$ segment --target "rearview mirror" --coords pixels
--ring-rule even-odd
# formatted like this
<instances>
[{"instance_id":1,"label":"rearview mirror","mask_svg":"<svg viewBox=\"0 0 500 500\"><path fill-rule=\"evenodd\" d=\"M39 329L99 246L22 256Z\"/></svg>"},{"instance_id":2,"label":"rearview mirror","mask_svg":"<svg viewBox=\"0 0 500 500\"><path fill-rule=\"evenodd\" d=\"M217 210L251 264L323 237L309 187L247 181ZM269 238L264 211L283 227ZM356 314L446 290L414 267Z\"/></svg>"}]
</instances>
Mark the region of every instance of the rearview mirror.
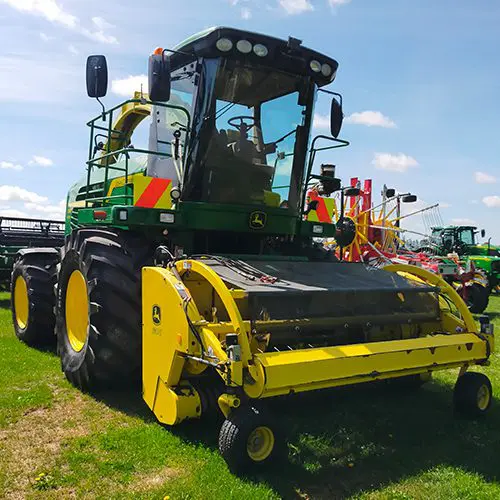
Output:
<instances>
[{"instance_id":1,"label":"rearview mirror","mask_svg":"<svg viewBox=\"0 0 500 500\"><path fill-rule=\"evenodd\" d=\"M485 229L481 229L481 236L483 239L486 235L486 233Z\"/></svg>"},{"instance_id":2,"label":"rearview mirror","mask_svg":"<svg viewBox=\"0 0 500 500\"><path fill-rule=\"evenodd\" d=\"M341 104L336 100L338 99L333 98L331 103L330 124L331 133L332 137L337 138L340 132L342 126L343 118L343 113Z\"/></svg>"},{"instance_id":3,"label":"rearview mirror","mask_svg":"<svg viewBox=\"0 0 500 500\"><path fill-rule=\"evenodd\" d=\"M149 97L151 101L161 101L165 102L170 100L171 87L170 58L163 53L158 55L151 55L149 59Z\"/></svg>"},{"instance_id":4,"label":"rearview mirror","mask_svg":"<svg viewBox=\"0 0 500 500\"><path fill-rule=\"evenodd\" d=\"M403 203L413 203L417 201L417 197L418 196L414 195L409 194L411 195L406 195L401 198Z\"/></svg>"},{"instance_id":5,"label":"rearview mirror","mask_svg":"<svg viewBox=\"0 0 500 500\"><path fill-rule=\"evenodd\" d=\"M395 192L396 192L394 188L389 188L385 190L385 195L387 198L391 198L395 196Z\"/></svg>"},{"instance_id":6,"label":"rearview mirror","mask_svg":"<svg viewBox=\"0 0 500 500\"><path fill-rule=\"evenodd\" d=\"M344 191L345 196L349 197L358 196L360 195L360 189L356 187L349 187L351 188L346 188Z\"/></svg>"},{"instance_id":7,"label":"rearview mirror","mask_svg":"<svg viewBox=\"0 0 500 500\"><path fill-rule=\"evenodd\" d=\"M105 96L107 92L108 80L108 72L106 59L104 55L92 55L87 58L86 73L86 83L88 96L92 98L100 98Z\"/></svg>"}]
</instances>

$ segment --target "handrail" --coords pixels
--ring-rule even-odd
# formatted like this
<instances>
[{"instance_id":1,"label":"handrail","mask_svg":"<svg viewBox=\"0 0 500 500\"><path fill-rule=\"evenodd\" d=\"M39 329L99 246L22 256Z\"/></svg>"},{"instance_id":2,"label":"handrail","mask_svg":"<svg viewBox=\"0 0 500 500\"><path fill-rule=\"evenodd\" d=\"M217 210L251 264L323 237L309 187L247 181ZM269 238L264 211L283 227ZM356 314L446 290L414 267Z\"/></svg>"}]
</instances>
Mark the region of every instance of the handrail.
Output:
<instances>
[{"instance_id":1,"label":"handrail","mask_svg":"<svg viewBox=\"0 0 500 500\"><path fill-rule=\"evenodd\" d=\"M317 152L345 147L350 145L349 141L344 140L324 135L317 135L313 140L310 147L309 152L309 159L304 184L306 188L303 193L301 207L301 212L304 212L306 199L307 195L307 187L309 184L311 178L311 174ZM333 142L337 143L336 145L319 148L315 148L315 143L320 139L324 139Z\"/></svg>"},{"instance_id":2,"label":"handrail","mask_svg":"<svg viewBox=\"0 0 500 500\"><path fill-rule=\"evenodd\" d=\"M122 114L131 111L126 109L126 105L133 105L132 112L136 104L143 106L151 106L151 110L142 108L145 117L148 111L151 116L155 107L178 110L186 116L185 136L184 147L189 141L189 135L191 128L191 116L188 110L182 106L171 104L151 101L144 98L133 98L122 102L90 120L86 123L91 129L88 159L86 163L87 167L87 180L85 194L85 207L90 202L110 200L114 197L105 195L110 178L109 170L124 172L125 184L128 184L130 153L136 153L150 155L166 158L172 158L173 154L139 148L124 147L115 150L111 149L114 142L118 141L128 135L124 131L113 128L113 116L117 110L123 110ZM105 169L102 185L102 197L91 197L91 173L94 167ZM106 132L106 148L104 152L97 157L94 152L94 141L98 131ZM121 154L125 154L125 162L117 165L117 159ZM185 163L188 148L183 147L182 156L182 162ZM130 199L132 195L123 194L116 197ZM162 144L173 144L166 141L158 141ZM103 121L106 125L99 125L97 121Z\"/></svg>"}]
</instances>

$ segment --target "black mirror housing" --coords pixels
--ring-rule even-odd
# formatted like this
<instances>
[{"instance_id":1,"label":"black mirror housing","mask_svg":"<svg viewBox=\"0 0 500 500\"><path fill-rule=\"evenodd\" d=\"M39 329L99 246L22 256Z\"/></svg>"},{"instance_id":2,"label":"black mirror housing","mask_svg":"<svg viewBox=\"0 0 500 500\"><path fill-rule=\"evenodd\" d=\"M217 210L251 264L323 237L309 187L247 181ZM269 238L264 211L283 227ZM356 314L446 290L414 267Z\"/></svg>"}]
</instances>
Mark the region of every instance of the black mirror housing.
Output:
<instances>
[{"instance_id":1,"label":"black mirror housing","mask_svg":"<svg viewBox=\"0 0 500 500\"><path fill-rule=\"evenodd\" d=\"M402 202L405 203L413 203L417 201L417 196L415 195L410 195L412 194L408 195L402 196Z\"/></svg>"},{"instance_id":2,"label":"black mirror housing","mask_svg":"<svg viewBox=\"0 0 500 500\"><path fill-rule=\"evenodd\" d=\"M170 61L169 57L163 54L155 55L150 55L149 62L149 70L148 74L149 90L149 97L151 101L161 101L165 102L170 100L171 86Z\"/></svg>"},{"instance_id":3,"label":"black mirror housing","mask_svg":"<svg viewBox=\"0 0 500 500\"><path fill-rule=\"evenodd\" d=\"M107 92L108 82L108 71L106 57L103 55L92 55L87 58L86 71L86 83L88 96L92 98L100 98L105 96Z\"/></svg>"},{"instance_id":4,"label":"black mirror housing","mask_svg":"<svg viewBox=\"0 0 500 500\"><path fill-rule=\"evenodd\" d=\"M483 239L486 235L486 233L485 229L481 229L481 236Z\"/></svg>"},{"instance_id":5,"label":"black mirror housing","mask_svg":"<svg viewBox=\"0 0 500 500\"><path fill-rule=\"evenodd\" d=\"M344 191L345 196L350 197L359 196L361 191L359 188L355 187L348 187L350 188L345 188Z\"/></svg>"},{"instance_id":6,"label":"black mirror housing","mask_svg":"<svg viewBox=\"0 0 500 500\"><path fill-rule=\"evenodd\" d=\"M342 126L343 118L343 113L341 105L337 99L333 98L331 103L330 124L330 132L333 138L337 138L340 132Z\"/></svg>"},{"instance_id":7,"label":"black mirror housing","mask_svg":"<svg viewBox=\"0 0 500 500\"><path fill-rule=\"evenodd\" d=\"M396 192L394 188L389 188L385 190L385 196L388 198L393 198L395 196Z\"/></svg>"}]
</instances>

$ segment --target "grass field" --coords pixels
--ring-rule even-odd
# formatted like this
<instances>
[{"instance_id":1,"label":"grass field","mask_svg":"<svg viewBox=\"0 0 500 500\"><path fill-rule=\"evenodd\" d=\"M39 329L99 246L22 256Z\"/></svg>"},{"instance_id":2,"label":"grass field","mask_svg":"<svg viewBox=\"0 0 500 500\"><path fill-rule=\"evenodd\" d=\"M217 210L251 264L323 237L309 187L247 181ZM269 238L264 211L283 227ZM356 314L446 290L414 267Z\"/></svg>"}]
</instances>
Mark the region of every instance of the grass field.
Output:
<instances>
[{"instance_id":1,"label":"grass field","mask_svg":"<svg viewBox=\"0 0 500 500\"><path fill-rule=\"evenodd\" d=\"M452 499L500 499L500 405L497 398L488 416L478 423L455 418L452 413L451 399L455 373L440 374L422 390L407 393L393 389L368 387L329 392L277 403L274 409L289 437L289 456L287 462L245 479L236 478L229 473L217 450L218 423L201 421L167 429L155 422L136 390L130 389L116 394L102 394L99 399L80 394L67 383L61 373L58 359L52 352L42 352L26 347L15 338L11 324L8 294L0 294L0 498L61 498L76 497L99 498L242 499L273 498ZM494 354L491 366L484 370L491 378L495 391L500 394L500 355ZM500 297L492 297L489 311L500 333Z\"/></svg>"}]
</instances>

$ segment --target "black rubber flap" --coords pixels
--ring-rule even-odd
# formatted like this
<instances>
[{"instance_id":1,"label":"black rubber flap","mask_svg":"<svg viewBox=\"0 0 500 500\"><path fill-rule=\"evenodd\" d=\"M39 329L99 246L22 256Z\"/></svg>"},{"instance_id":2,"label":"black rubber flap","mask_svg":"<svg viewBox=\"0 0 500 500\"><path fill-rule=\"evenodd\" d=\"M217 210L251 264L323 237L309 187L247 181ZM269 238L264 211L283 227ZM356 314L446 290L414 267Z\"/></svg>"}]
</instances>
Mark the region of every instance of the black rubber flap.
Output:
<instances>
[{"instance_id":1,"label":"black rubber flap","mask_svg":"<svg viewBox=\"0 0 500 500\"><path fill-rule=\"evenodd\" d=\"M225 282L236 288L245 290L251 294L323 292L359 292L364 291L373 293L380 292L437 292L436 288L407 280L395 273L373 268L369 268L360 263L312 262L266 261L235 261L223 258L219 259L207 258L204 262L213 268Z\"/></svg>"}]
</instances>

